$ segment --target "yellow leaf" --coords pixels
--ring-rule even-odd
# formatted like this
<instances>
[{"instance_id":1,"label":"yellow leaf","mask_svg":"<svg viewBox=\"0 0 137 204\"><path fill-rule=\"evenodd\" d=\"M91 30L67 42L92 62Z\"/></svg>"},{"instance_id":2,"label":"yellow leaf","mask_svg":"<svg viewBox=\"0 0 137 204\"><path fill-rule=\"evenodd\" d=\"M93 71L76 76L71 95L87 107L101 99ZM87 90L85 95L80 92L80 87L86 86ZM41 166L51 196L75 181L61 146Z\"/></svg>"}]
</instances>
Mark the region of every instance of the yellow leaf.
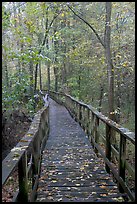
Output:
<instances>
[{"instance_id":1,"label":"yellow leaf","mask_svg":"<svg viewBox=\"0 0 137 204\"><path fill-rule=\"evenodd\" d=\"M115 113L116 112L110 112L111 115Z\"/></svg>"},{"instance_id":2,"label":"yellow leaf","mask_svg":"<svg viewBox=\"0 0 137 204\"><path fill-rule=\"evenodd\" d=\"M76 186L80 186L79 182L77 185L76 183Z\"/></svg>"},{"instance_id":3,"label":"yellow leaf","mask_svg":"<svg viewBox=\"0 0 137 204\"><path fill-rule=\"evenodd\" d=\"M80 170L84 170L84 167L80 167Z\"/></svg>"},{"instance_id":4,"label":"yellow leaf","mask_svg":"<svg viewBox=\"0 0 137 204\"><path fill-rule=\"evenodd\" d=\"M107 186L102 186L104 185L100 186L100 188L105 189L106 187Z\"/></svg>"},{"instance_id":5,"label":"yellow leaf","mask_svg":"<svg viewBox=\"0 0 137 204\"><path fill-rule=\"evenodd\" d=\"M56 183L58 181L56 180L52 180L53 183Z\"/></svg>"},{"instance_id":6,"label":"yellow leaf","mask_svg":"<svg viewBox=\"0 0 137 204\"><path fill-rule=\"evenodd\" d=\"M61 16L64 17L64 13L62 13Z\"/></svg>"},{"instance_id":7,"label":"yellow leaf","mask_svg":"<svg viewBox=\"0 0 137 204\"><path fill-rule=\"evenodd\" d=\"M100 194L100 196L107 196L107 194Z\"/></svg>"},{"instance_id":8,"label":"yellow leaf","mask_svg":"<svg viewBox=\"0 0 137 204\"><path fill-rule=\"evenodd\" d=\"M123 67L127 67L128 63L126 61L124 64L123 62Z\"/></svg>"},{"instance_id":9,"label":"yellow leaf","mask_svg":"<svg viewBox=\"0 0 137 204\"><path fill-rule=\"evenodd\" d=\"M22 140L24 139L20 140L20 142L28 142L28 140Z\"/></svg>"},{"instance_id":10,"label":"yellow leaf","mask_svg":"<svg viewBox=\"0 0 137 204\"><path fill-rule=\"evenodd\" d=\"M27 134L27 136L32 136L34 134Z\"/></svg>"}]
</instances>

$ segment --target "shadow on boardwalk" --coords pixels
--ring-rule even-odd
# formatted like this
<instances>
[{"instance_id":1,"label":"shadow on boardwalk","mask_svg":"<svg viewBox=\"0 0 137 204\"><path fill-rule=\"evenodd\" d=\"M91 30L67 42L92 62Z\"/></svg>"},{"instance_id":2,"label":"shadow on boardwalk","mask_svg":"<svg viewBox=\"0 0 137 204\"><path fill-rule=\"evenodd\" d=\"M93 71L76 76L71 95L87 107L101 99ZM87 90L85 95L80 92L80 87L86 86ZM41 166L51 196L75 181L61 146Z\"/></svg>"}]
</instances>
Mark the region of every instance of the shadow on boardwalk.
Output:
<instances>
[{"instance_id":1,"label":"shadow on boardwalk","mask_svg":"<svg viewBox=\"0 0 137 204\"><path fill-rule=\"evenodd\" d=\"M72 202L119 202L123 200L120 194L116 185L113 181L111 177L106 172L103 165L102 161L98 158L94 152L92 147L89 141L81 127L71 117L66 108L58 104L50 99L50 131L48 140L43 153L41 171L41 175L39 181L39 186L37 192L37 198L36 202L54 202L58 201L63 202L71 201Z\"/></svg>"}]
</instances>

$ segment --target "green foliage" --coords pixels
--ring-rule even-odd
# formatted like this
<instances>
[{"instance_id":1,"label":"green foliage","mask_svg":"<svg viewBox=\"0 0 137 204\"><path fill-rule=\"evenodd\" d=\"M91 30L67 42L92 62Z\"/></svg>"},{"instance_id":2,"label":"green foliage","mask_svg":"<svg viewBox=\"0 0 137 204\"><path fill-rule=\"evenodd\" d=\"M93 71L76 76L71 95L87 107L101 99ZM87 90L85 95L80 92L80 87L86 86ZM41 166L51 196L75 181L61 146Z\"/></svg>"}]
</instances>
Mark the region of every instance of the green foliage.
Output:
<instances>
[{"instance_id":1,"label":"green foliage","mask_svg":"<svg viewBox=\"0 0 137 204\"><path fill-rule=\"evenodd\" d=\"M43 55L44 54L39 54L37 50L33 51L34 50L27 50L23 53L24 52L14 52L14 51L10 53L11 54L7 57L10 59L14 59L12 58L17 59L21 61L22 61L27 64L29 61L30 63L30 60L34 62L34 64L37 64L40 60L42 63L42 61L46 62L44 61L51 61L49 57L48 59L48 57Z\"/></svg>"},{"instance_id":2,"label":"green foliage","mask_svg":"<svg viewBox=\"0 0 137 204\"><path fill-rule=\"evenodd\" d=\"M4 5L2 5L2 24L3 30L9 27L10 25L10 12L6 10L6 9Z\"/></svg>"},{"instance_id":3,"label":"green foliage","mask_svg":"<svg viewBox=\"0 0 137 204\"><path fill-rule=\"evenodd\" d=\"M29 111L32 111L33 109L33 99L31 99L29 93L29 75L25 73L16 73L9 77L10 83L10 87L8 87L5 85L3 85L2 92L2 103L3 109L9 110L13 110L17 107L21 107L22 106L28 108ZM24 102L24 99L27 95L30 99L29 98L29 102L27 103Z\"/></svg>"},{"instance_id":4,"label":"green foliage","mask_svg":"<svg viewBox=\"0 0 137 204\"><path fill-rule=\"evenodd\" d=\"M58 90L65 91L79 99L91 104L98 108L100 100L101 86L103 86L104 92L101 105L103 113L108 113L108 92L107 69L104 50L92 30L82 21L73 14L67 5L71 6L75 11L78 14L90 24L95 29L103 42L104 39L104 32L106 16L105 13L105 2L100 3L96 2L24 2L24 5L20 7L20 3L16 2L12 3L8 2L3 2L2 11L2 22L4 34L3 37L3 76L3 106L7 108L17 105L23 105L21 99L23 96L23 91L25 88L30 96L30 90L34 85L35 65L41 61L42 84L46 90L48 85L47 68L50 64L51 88L55 89L55 80L57 77L58 85ZM114 68L115 109L117 110L117 100L119 94L120 96L120 102L123 109L120 111L124 112L130 104L132 110L134 106L134 97L135 87L134 70L135 64L134 45L135 41L134 36L134 27L135 19L134 12L135 2L112 2L111 36L111 45L112 57ZM29 99L24 105L31 111L33 108L33 99ZM47 34L48 48L46 42L44 48L42 45L47 29L49 29ZM60 13L51 27L48 27L55 16L60 10ZM8 77L12 87L6 87ZM39 67L38 69L38 86L39 88ZM24 74L20 76L16 72ZM124 113L126 118L128 113ZM42 52L39 54L39 49Z\"/></svg>"}]
</instances>

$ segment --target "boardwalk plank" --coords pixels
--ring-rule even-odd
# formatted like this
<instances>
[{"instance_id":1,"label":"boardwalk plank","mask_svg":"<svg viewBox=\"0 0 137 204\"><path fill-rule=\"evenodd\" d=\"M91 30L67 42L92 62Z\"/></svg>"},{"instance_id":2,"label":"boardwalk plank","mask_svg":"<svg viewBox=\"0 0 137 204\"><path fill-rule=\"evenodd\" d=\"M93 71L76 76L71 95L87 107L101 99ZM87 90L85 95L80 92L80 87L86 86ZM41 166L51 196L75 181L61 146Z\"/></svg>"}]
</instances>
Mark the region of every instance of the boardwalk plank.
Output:
<instances>
[{"instance_id":1,"label":"boardwalk plank","mask_svg":"<svg viewBox=\"0 0 137 204\"><path fill-rule=\"evenodd\" d=\"M39 186L37 192L37 197L36 202L89 202L119 202L123 201L122 194L119 193L118 189L111 176L107 174L101 159L95 154L91 145L85 133L79 125L71 117L66 109L62 106L50 99L50 109L49 113L50 123L50 131L48 140L42 157L41 174L39 181Z\"/></svg>"}]
</instances>

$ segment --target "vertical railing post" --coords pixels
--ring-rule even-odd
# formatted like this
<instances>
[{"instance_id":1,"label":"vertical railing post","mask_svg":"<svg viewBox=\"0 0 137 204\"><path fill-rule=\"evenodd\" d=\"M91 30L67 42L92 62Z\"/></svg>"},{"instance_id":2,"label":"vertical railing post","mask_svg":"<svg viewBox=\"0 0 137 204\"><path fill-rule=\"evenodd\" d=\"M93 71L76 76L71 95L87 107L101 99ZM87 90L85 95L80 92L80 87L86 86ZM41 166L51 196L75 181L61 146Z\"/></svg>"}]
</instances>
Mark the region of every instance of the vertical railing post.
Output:
<instances>
[{"instance_id":1,"label":"vertical railing post","mask_svg":"<svg viewBox=\"0 0 137 204\"><path fill-rule=\"evenodd\" d=\"M75 101L71 100L72 104L72 113L74 119L75 117Z\"/></svg>"},{"instance_id":2,"label":"vertical railing post","mask_svg":"<svg viewBox=\"0 0 137 204\"><path fill-rule=\"evenodd\" d=\"M76 108L75 113L76 111L76 116L75 119L77 123L78 121L78 115L79 117L78 110L78 103L76 101Z\"/></svg>"},{"instance_id":3,"label":"vertical railing post","mask_svg":"<svg viewBox=\"0 0 137 204\"><path fill-rule=\"evenodd\" d=\"M83 121L84 117L84 108L85 107L81 106L81 126L83 129L83 123L84 119Z\"/></svg>"},{"instance_id":4,"label":"vertical railing post","mask_svg":"<svg viewBox=\"0 0 137 204\"><path fill-rule=\"evenodd\" d=\"M82 107L79 103L79 123L81 126L82 115L82 113L81 110L82 112L81 107Z\"/></svg>"},{"instance_id":5,"label":"vertical railing post","mask_svg":"<svg viewBox=\"0 0 137 204\"><path fill-rule=\"evenodd\" d=\"M110 162L111 158L111 144L110 140L111 136L111 128L107 123L106 126L106 157ZM106 163L106 170L109 174L110 173L110 169Z\"/></svg>"},{"instance_id":6,"label":"vertical railing post","mask_svg":"<svg viewBox=\"0 0 137 204\"><path fill-rule=\"evenodd\" d=\"M96 115L95 124L95 143L97 143L98 145L99 141L99 119ZM95 148L95 153L98 153L98 151L96 147Z\"/></svg>"},{"instance_id":7,"label":"vertical railing post","mask_svg":"<svg viewBox=\"0 0 137 204\"><path fill-rule=\"evenodd\" d=\"M19 187L19 191L18 202L24 201L22 202L28 202L28 183L27 168L27 152L25 151L20 160L18 164L18 171Z\"/></svg>"},{"instance_id":8,"label":"vertical railing post","mask_svg":"<svg viewBox=\"0 0 137 204\"><path fill-rule=\"evenodd\" d=\"M91 139L90 140L93 146L94 149L94 145L92 141L92 138L94 138L94 113L92 111L91 124Z\"/></svg>"},{"instance_id":9,"label":"vertical railing post","mask_svg":"<svg viewBox=\"0 0 137 204\"><path fill-rule=\"evenodd\" d=\"M90 111L87 107L87 112L86 119L87 117L86 126L86 133L89 137L89 130L90 116Z\"/></svg>"},{"instance_id":10,"label":"vertical railing post","mask_svg":"<svg viewBox=\"0 0 137 204\"><path fill-rule=\"evenodd\" d=\"M39 144L39 143L37 139L38 138L36 134L34 141L33 140L32 153L32 187L35 183L36 176L38 173L38 165L39 161L38 163L39 159L39 146L38 148Z\"/></svg>"},{"instance_id":11,"label":"vertical railing post","mask_svg":"<svg viewBox=\"0 0 137 204\"><path fill-rule=\"evenodd\" d=\"M75 120L77 120L77 102L76 101L74 102L75 106L74 112L75 116Z\"/></svg>"},{"instance_id":12,"label":"vertical railing post","mask_svg":"<svg viewBox=\"0 0 137 204\"><path fill-rule=\"evenodd\" d=\"M74 118L74 108L72 98L71 100L71 112Z\"/></svg>"},{"instance_id":13,"label":"vertical railing post","mask_svg":"<svg viewBox=\"0 0 137 204\"><path fill-rule=\"evenodd\" d=\"M125 169L126 155L126 139L121 133L120 136L120 141L119 156L119 175L125 182ZM124 193L122 192L124 192L122 187L119 183L119 188L120 192Z\"/></svg>"},{"instance_id":14,"label":"vertical railing post","mask_svg":"<svg viewBox=\"0 0 137 204\"><path fill-rule=\"evenodd\" d=\"M82 116L83 124L83 128L85 132L85 130L86 123L85 116L86 110L84 106L83 107L83 118Z\"/></svg>"},{"instance_id":15,"label":"vertical railing post","mask_svg":"<svg viewBox=\"0 0 137 204\"><path fill-rule=\"evenodd\" d=\"M88 136L90 141L91 141L90 138L92 134L92 119L91 121L92 115L91 117L92 113L89 109L89 118L88 129L88 133L89 135Z\"/></svg>"}]
</instances>

